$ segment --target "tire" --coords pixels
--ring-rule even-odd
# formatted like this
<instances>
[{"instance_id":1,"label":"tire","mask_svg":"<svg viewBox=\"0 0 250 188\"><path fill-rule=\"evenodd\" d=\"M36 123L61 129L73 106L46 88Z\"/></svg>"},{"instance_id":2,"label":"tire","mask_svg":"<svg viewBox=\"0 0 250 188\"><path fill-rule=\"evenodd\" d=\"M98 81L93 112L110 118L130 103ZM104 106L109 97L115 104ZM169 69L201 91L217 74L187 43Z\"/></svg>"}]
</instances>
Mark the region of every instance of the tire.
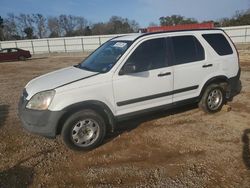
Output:
<instances>
[{"instance_id":1,"label":"tire","mask_svg":"<svg viewBox=\"0 0 250 188\"><path fill-rule=\"evenodd\" d=\"M18 60L19 59L21 61L26 61L26 57L24 56L19 56Z\"/></svg>"},{"instance_id":2,"label":"tire","mask_svg":"<svg viewBox=\"0 0 250 188\"><path fill-rule=\"evenodd\" d=\"M91 110L83 110L75 113L70 116L66 121L62 129L61 135L64 142L66 146L67 146L71 149L81 151L88 151L93 149L100 145L103 141L106 134L106 127L104 119L98 114L95 111Z\"/></svg>"},{"instance_id":3,"label":"tire","mask_svg":"<svg viewBox=\"0 0 250 188\"><path fill-rule=\"evenodd\" d=\"M218 84L212 84L208 86L203 94L201 99L199 103L199 106L204 112L209 113L215 113L221 110L225 102L225 92L223 88Z\"/></svg>"}]
</instances>

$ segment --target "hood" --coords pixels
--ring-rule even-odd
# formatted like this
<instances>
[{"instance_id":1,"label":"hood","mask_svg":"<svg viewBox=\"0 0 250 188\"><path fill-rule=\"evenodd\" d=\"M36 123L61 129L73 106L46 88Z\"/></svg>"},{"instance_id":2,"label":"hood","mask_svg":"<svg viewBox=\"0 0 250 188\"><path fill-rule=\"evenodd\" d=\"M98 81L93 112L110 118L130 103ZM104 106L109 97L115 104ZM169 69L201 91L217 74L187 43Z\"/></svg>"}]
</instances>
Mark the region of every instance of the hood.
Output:
<instances>
[{"instance_id":1,"label":"hood","mask_svg":"<svg viewBox=\"0 0 250 188\"><path fill-rule=\"evenodd\" d=\"M43 75L36 78L32 80L27 84L25 88L28 94L28 99L29 99L35 94L39 92L54 89L71 83L72 82L86 78L97 74L99 73L84 70L74 67L69 67L62 69Z\"/></svg>"}]
</instances>

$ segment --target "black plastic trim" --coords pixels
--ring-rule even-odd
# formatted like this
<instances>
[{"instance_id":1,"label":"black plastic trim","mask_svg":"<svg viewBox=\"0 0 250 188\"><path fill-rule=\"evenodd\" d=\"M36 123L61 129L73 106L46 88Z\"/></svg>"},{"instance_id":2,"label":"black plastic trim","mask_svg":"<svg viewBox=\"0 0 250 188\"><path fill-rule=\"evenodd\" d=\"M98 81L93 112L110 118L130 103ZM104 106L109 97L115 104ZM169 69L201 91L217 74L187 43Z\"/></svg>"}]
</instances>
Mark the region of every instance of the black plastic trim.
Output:
<instances>
[{"instance_id":1,"label":"black plastic trim","mask_svg":"<svg viewBox=\"0 0 250 188\"><path fill-rule=\"evenodd\" d=\"M241 68L240 67L236 76L228 79L229 88L228 89L228 97L227 95L228 100L232 100L234 96L235 96L240 93L242 89L242 85L240 79L241 72Z\"/></svg>"},{"instance_id":2,"label":"black plastic trim","mask_svg":"<svg viewBox=\"0 0 250 188\"><path fill-rule=\"evenodd\" d=\"M114 116L112 112L108 106L104 103L100 101L94 100L88 100L90 101L85 101L73 104L64 108L63 111L67 112L61 117L60 121L64 122L64 119L68 118L71 114L77 111L84 109L91 109L95 111L105 118L106 122L109 127L106 128L112 132L113 132L115 128ZM59 133L61 128L59 124L57 128L57 129Z\"/></svg>"},{"instance_id":3,"label":"black plastic trim","mask_svg":"<svg viewBox=\"0 0 250 188\"><path fill-rule=\"evenodd\" d=\"M161 93L153 95L142 97L134 99L127 100L125 101L117 102L117 106L122 106L131 104L153 99L164 97L171 95L180 93L189 91L197 89L200 86L196 85L194 86L188 87L180 89L175 90L168 92Z\"/></svg>"},{"instance_id":4,"label":"black plastic trim","mask_svg":"<svg viewBox=\"0 0 250 188\"><path fill-rule=\"evenodd\" d=\"M224 82L228 83L228 79L227 77L223 75L218 75L220 76L216 76L211 78L207 81L206 82L203 86L199 96L200 100L201 99L206 89L210 84L215 83L219 83Z\"/></svg>"},{"instance_id":5,"label":"black plastic trim","mask_svg":"<svg viewBox=\"0 0 250 188\"><path fill-rule=\"evenodd\" d=\"M158 74L158 77L161 77L171 75L171 72L166 72L168 73L162 73Z\"/></svg>"},{"instance_id":6,"label":"black plastic trim","mask_svg":"<svg viewBox=\"0 0 250 188\"><path fill-rule=\"evenodd\" d=\"M59 121L60 117L64 114L64 111L60 111L40 110L35 110L27 109L25 105L29 102L23 97L21 97L19 102L18 109L18 115L21 121L24 128L30 132L40 135L50 138L55 138L56 134L56 126Z\"/></svg>"},{"instance_id":7,"label":"black plastic trim","mask_svg":"<svg viewBox=\"0 0 250 188\"><path fill-rule=\"evenodd\" d=\"M212 67L214 65L212 64L206 64L208 65L204 65L201 67L205 68Z\"/></svg>"},{"instance_id":8,"label":"black plastic trim","mask_svg":"<svg viewBox=\"0 0 250 188\"><path fill-rule=\"evenodd\" d=\"M176 102L169 104L159 106L147 109L134 112L117 116L115 117L117 122L123 121L136 117L136 116L149 113L162 110L166 110L183 106L191 104L195 104L195 103L199 102L199 97L195 97L193 98L184 100Z\"/></svg>"}]
</instances>

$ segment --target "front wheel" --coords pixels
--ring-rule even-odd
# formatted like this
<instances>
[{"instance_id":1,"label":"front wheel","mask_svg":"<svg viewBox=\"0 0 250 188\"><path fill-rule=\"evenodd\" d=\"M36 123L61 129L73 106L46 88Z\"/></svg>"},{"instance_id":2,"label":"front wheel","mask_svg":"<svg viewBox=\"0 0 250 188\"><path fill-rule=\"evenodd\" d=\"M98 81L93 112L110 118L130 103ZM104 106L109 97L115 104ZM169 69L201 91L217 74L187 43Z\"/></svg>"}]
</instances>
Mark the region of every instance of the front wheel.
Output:
<instances>
[{"instance_id":1,"label":"front wheel","mask_svg":"<svg viewBox=\"0 0 250 188\"><path fill-rule=\"evenodd\" d=\"M77 112L70 116L66 121L64 125L62 131L62 135L61 133L64 143L70 148L76 150L87 151L95 148L101 144L105 136L106 132L106 128L104 119L98 114L95 111L91 110L83 110L78 112Z\"/></svg>"},{"instance_id":2,"label":"front wheel","mask_svg":"<svg viewBox=\"0 0 250 188\"><path fill-rule=\"evenodd\" d=\"M218 84L212 84L208 86L203 94L203 95L199 103L199 106L204 112L209 113L214 113L220 111L223 106L225 102L225 92L223 88Z\"/></svg>"}]
</instances>

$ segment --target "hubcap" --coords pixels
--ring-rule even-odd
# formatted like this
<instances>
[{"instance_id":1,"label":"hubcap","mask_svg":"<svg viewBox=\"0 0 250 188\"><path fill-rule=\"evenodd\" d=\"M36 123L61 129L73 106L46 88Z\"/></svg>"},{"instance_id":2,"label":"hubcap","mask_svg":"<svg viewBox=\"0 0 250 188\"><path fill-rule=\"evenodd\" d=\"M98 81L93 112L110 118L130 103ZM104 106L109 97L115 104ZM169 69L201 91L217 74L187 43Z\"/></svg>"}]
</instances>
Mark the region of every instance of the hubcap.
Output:
<instances>
[{"instance_id":1,"label":"hubcap","mask_svg":"<svg viewBox=\"0 0 250 188\"><path fill-rule=\"evenodd\" d=\"M71 135L73 142L77 145L81 147L86 147L94 143L97 139L99 135L100 129L99 124L95 121L91 119L85 119L87 120L82 120L77 122L73 127Z\"/></svg>"},{"instance_id":2,"label":"hubcap","mask_svg":"<svg viewBox=\"0 0 250 188\"><path fill-rule=\"evenodd\" d=\"M210 110L217 110L220 106L222 103L223 95L220 89L215 89L211 91L208 96L207 103Z\"/></svg>"}]
</instances>

